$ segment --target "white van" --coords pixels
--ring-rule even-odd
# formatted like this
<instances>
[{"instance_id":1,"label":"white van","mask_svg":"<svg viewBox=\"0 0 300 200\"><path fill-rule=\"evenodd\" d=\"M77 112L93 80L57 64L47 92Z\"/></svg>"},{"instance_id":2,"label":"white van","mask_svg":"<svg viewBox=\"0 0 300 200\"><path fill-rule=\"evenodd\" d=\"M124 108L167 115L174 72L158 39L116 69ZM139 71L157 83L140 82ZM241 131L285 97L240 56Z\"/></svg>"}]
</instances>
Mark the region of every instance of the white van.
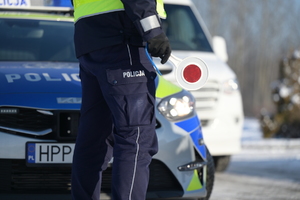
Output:
<instances>
[{"instance_id":1,"label":"white van","mask_svg":"<svg viewBox=\"0 0 300 200\"><path fill-rule=\"evenodd\" d=\"M220 37L211 37L204 23L191 0L164 0L167 19L163 20L163 26L171 44L172 50L172 54L182 59L191 56L200 58L207 64L209 71L209 79L201 90L191 91L196 99L196 106L197 112L202 124L205 142L214 158L217 171L224 171L227 167L230 161L230 156L235 153L239 152L241 147L241 136L243 121L244 119L242 101L236 76L232 69L226 63L227 59L226 44L224 39ZM155 60L156 64L165 78L171 82L176 83L173 67L169 62L162 66L157 58Z\"/></svg>"}]
</instances>

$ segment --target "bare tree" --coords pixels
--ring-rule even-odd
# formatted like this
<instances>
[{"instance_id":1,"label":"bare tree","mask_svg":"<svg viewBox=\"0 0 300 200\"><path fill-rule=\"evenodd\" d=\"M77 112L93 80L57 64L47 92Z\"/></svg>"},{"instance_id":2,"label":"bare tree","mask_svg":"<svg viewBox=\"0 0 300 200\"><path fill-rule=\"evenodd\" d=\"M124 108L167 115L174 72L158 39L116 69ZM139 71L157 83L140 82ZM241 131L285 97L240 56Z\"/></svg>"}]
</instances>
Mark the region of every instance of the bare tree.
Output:
<instances>
[{"instance_id":1,"label":"bare tree","mask_svg":"<svg viewBox=\"0 0 300 200\"><path fill-rule=\"evenodd\" d=\"M278 74L279 61L291 51L300 47L300 28L298 20L300 17L300 1L296 0L291 0L287 1L281 0L220 0L194 0L196 5L208 27L212 35L219 35L225 38L227 43L229 58L228 63L237 74L239 80L243 98L245 115L250 116L258 116L263 107L273 112L274 106L271 99L271 91L270 84L277 78Z\"/></svg>"}]
</instances>

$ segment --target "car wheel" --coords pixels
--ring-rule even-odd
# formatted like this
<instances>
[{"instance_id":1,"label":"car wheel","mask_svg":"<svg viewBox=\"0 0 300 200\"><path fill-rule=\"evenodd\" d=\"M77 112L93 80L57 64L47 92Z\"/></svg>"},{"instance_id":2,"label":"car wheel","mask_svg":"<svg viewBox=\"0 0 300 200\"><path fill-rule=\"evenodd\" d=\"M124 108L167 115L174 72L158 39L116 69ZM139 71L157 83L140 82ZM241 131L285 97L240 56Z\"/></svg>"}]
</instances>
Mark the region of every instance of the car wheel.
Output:
<instances>
[{"instance_id":1,"label":"car wheel","mask_svg":"<svg viewBox=\"0 0 300 200\"><path fill-rule=\"evenodd\" d=\"M210 153L207 148L207 173L206 178L207 178L206 182L206 186L207 194L205 198L198 198L198 200L209 200L211 194L213 189L214 181L214 176L215 172L214 161ZM200 178L200 173L199 176Z\"/></svg>"},{"instance_id":2,"label":"car wheel","mask_svg":"<svg viewBox=\"0 0 300 200\"><path fill-rule=\"evenodd\" d=\"M213 158L215 166L215 171L220 172L222 172L226 170L230 162L230 156L214 156Z\"/></svg>"}]
</instances>

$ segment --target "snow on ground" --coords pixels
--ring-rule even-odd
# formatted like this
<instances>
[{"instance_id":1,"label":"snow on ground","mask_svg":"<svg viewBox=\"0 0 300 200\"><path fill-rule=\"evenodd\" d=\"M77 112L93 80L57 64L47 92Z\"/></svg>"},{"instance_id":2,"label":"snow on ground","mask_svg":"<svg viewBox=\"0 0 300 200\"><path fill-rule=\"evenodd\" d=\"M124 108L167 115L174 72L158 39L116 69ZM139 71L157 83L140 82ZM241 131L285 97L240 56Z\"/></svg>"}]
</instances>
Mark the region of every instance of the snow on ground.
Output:
<instances>
[{"instance_id":1,"label":"snow on ground","mask_svg":"<svg viewBox=\"0 0 300 200\"><path fill-rule=\"evenodd\" d=\"M273 138L263 138L263 136L262 132L260 128L259 120L254 118L245 118L245 119L242 136L241 140L242 142L242 147L245 149L253 148L255 149L259 148L260 149L292 149L300 149L300 138L298 139Z\"/></svg>"},{"instance_id":2,"label":"snow on ground","mask_svg":"<svg viewBox=\"0 0 300 200\"><path fill-rule=\"evenodd\" d=\"M242 142L245 141L254 141L261 140L263 136L262 135L262 131L261 133L260 127L259 120L254 118L245 118L244 123L243 131L242 136Z\"/></svg>"},{"instance_id":3,"label":"snow on ground","mask_svg":"<svg viewBox=\"0 0 300 200\"><path fill-rule=\"evenodd\" d=\"M291 165L293 160L293 162L297 162L297 166L300 161L300 139L270 138L264 138L259 124L259 120L254 118L246 118L244 124L243 132L241 141L242 145L242 150L240 153L233 156L233 160L237 161L248 160L257 160L255 161L263 160L268 161L281 159L284 161L288 161ZM284 164L285 162L281 163Z\"/></svg>"}]
</instances>

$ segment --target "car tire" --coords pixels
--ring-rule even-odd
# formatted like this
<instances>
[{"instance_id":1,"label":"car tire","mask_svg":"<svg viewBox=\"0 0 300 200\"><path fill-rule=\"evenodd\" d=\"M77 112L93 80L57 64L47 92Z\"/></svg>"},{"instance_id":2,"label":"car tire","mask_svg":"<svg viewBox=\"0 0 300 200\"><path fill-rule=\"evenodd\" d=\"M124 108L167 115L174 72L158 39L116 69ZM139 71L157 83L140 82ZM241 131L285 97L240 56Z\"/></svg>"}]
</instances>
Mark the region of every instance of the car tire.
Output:
<instances>
[{"instance_id":1,"label":"car tire","mask_svg":"<svg viewBox=\"0 0 300 200\"><path fill-rule=\"evenodd\" d=\"M207 193L206 197L202 198L198 198L198 200L209 200L210 197L212 192L214 183L214 179L215 171L214 162L213 158L208 150L208 148L206 152L207 154L207 172L206 179L207 177L206 183L206 187Z\"/></svg>"},{"instance_id":2,"label":"car tire","mask_svg":"<svg viewBox=\"0 0 300 200\"><path fill-rule=\"evenodd\" d=\"M215 166L215 171L218 172L223 172L228 168L230 161L230 156L214 156L213 158Z\"/></svg>"}]
</instances>

